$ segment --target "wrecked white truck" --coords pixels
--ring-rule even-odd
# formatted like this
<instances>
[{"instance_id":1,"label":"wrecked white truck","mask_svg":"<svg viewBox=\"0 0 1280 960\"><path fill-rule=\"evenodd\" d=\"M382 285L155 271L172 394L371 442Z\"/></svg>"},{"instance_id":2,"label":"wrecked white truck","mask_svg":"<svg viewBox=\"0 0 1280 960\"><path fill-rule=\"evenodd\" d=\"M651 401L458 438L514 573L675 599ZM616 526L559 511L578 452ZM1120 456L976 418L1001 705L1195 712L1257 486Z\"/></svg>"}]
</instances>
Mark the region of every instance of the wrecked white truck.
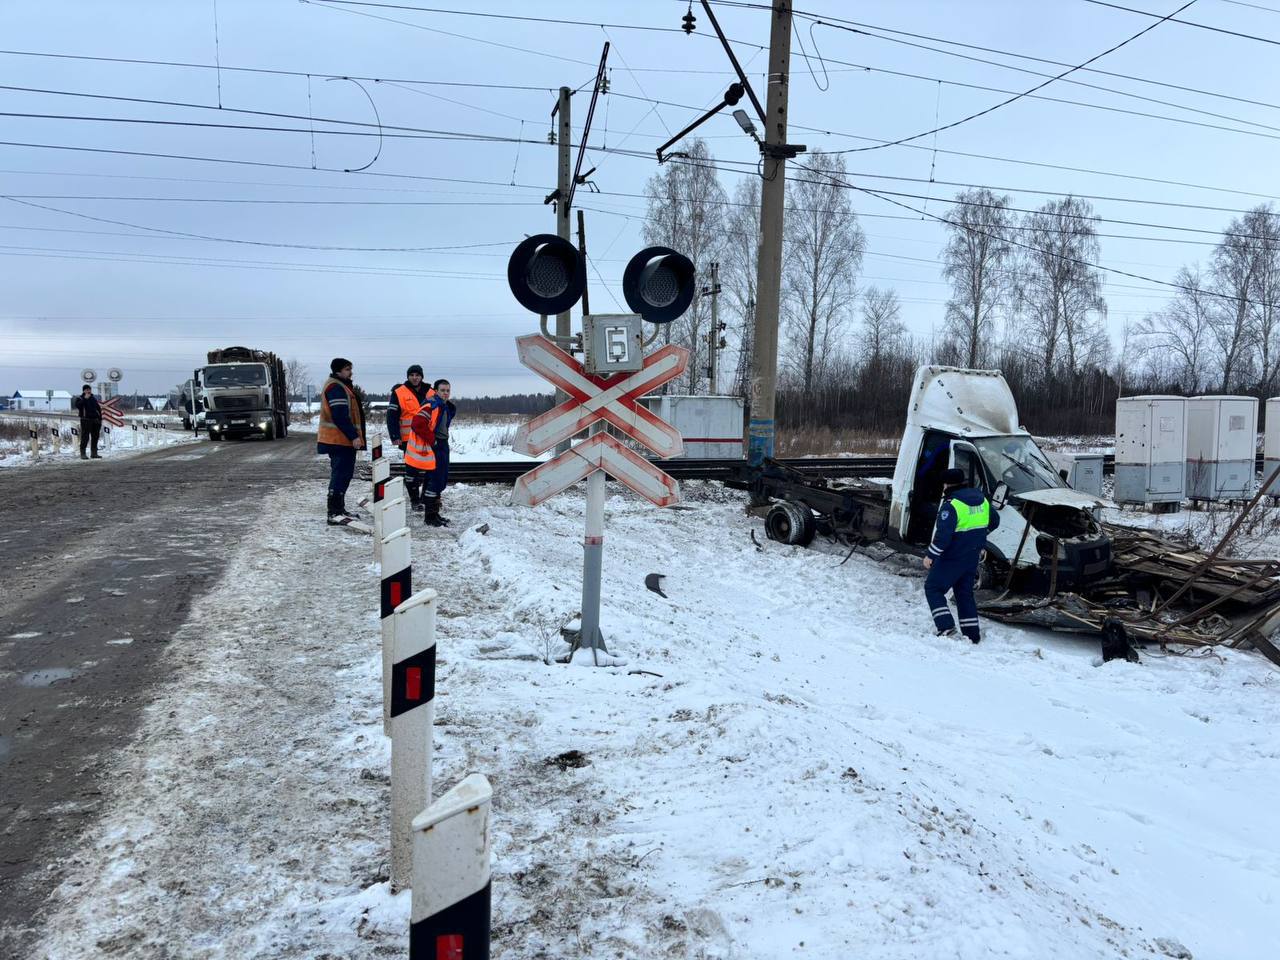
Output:
<instances>
[{"instance_id":1,"label":"wrecked white truck","mask_svg":"<svg viewBox=\"0 0 1280 960\"><path fill-rule=\"evenodd\" d=\"M1086 585L1109 574L1112 544L1094 514L1105 500L1071 490L1019 421L1015 402L1001 372L930 366L918 370L892 480L860 479L825 480L801 474L773 460L758 467L745 466L731 484L752 494L752 512L764 516L766 536L785 543L808 544L818 532L850 545L882 541L907 552L923 553L931 537L942 495L942 474L949 466L964 470L971 485L984 491L1000 515L1000 527L991 534L979 586L1008 586L1015 578L1022 587L1056 590Z\"/></svg>"},{"instance_id":2,"label":"wrecked white truck","mask_svg":"<svg viewBox=\"0 0 1280 960\"><path fill-rule=\"evenodd\" d=\"M1233 521L1220 542L1208 553L1149 531L1099 521L1100 508L1108 501L1070 489L1020 422L1012 395L1001 373L929 365L917 371L904 432L892 479L825 479L769 459L757 466L742 464L727 485L750 492L749 512L764 518L766 536L782 543L807 545L820 533L851 547L881 542L899 554L922 554L930 541L942 493L941 472L952 465L965 471L972 485L985 491L1002 520L989 539L987 555L979 576L979 612L1002 621L1103 635L1103 657L1133 655L1128 638L1147 643L1254 648L1280 666L1280 561L1233 557L1227 548L1236 532L1263 497L1263 485Z\"/></svg>"}]
</instances>

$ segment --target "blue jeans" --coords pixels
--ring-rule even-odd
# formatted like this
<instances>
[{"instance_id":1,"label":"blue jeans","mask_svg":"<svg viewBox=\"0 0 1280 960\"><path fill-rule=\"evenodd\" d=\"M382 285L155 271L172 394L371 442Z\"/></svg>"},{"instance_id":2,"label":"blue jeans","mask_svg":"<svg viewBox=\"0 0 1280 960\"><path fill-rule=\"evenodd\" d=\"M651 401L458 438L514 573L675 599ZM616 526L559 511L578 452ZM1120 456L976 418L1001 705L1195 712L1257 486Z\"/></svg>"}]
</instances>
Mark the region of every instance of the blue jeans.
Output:
<instances>
[{"instance_id":1,"label":"blue jeans","mask_svg":"<svg viewBox=\"0 0 1280 960\"><path fill-rule=\"evenodd\" d=\"M434 442L433 449L436 460L436 467L426 475L426 490L431 495L438 496L442 494L447 486L449 467L449 445L447 440Z\"/></svg>"},{"instance_id":2,"label":"blue jeans","mask_svg":"<svg viewBox=\"0 0 1280 960\"><path fill-rule=\"evenodd\" d=\"M333 494L345 494L353 477L357 452L353 447L336 449L331 446L327 452L330 459L331 471L329 486L329 492Z\"/></svg>"}]
</instances>

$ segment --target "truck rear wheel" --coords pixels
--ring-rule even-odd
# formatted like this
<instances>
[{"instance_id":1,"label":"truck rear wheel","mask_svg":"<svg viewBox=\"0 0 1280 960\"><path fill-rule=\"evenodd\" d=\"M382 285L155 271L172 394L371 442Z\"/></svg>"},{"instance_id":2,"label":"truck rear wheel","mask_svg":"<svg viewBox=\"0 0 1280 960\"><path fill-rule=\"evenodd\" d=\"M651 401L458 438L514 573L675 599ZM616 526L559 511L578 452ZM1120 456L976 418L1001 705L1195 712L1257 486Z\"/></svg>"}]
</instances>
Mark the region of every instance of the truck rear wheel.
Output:
<instances>
[{"instance_id":1,"label":"truck rear wheel","mask_svg":"<svg viewBox=\"0 0 1280 960\"><path fill-rule=\"evenodd\" d=\"M765 530L768 538L785 544L805 546L812 542L815 534L815 526L812 513L807 506L793 501L781 501L772 505L765 518Z\"/></svg>"}]
</instances>

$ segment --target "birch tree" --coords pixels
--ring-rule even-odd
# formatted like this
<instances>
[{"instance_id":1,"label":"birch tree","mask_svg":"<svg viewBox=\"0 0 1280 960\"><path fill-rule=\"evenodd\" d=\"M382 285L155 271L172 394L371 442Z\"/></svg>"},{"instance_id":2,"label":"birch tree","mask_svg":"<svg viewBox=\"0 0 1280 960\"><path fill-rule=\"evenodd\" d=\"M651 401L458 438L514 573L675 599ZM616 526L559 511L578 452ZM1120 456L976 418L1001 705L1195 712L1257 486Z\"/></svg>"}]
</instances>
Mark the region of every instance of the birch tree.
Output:
<instances>
[{"instance_id":1,"label":"birch tree","mask_svg":"<svg viewBox=\"0 0 1280 960\"><path fill-rule=\"evenodd\" d=\"M946 308L945 331L965 366L974 368L986 365L991 360L993 332L998 314L1007 305L1012 287L1010 277L1015 247L1007 240L1013 217L1008 208L1009 198L984 189L974 189L957 193L957 204L948 219L949 238L943 254L943 275L951 284L952 292Z\"/></svg>"},{"instance_id":2,"label":"birch tree","mask_svg":"<svg viewBox=\"0 0 1280 960\"><path fill-rule=\"evenodd\" d=\"M788 184L783 275L782 311L787 330L789 370L797 379L806 395L810 395L826 364L838 350L841 333L851 317L857 293L856 283L865 247L865 237L852 206L850 191L839 183L845 176L844 157L834 154L815 154L806 165L806 174Z\"/></svg>"},{"instance_id":3,"label":"birch tree","mask_svg":"<svg viewBox=\"0 0 1280 960\"><path fill-rule=\"evenodd\" d=\"M669 161L646 184L647 210L643 233L644 241L650 245L665 245L690 258L698 271L697 283L700 289L710 263L720 258L724 241L727 198L713 167L713 158L704 141L693 139L682 143L679 149L688 156ZM685 382L686 393L697 394L704 375L705 326L709 319L709 306L698 292L689 309L681 318L663 327L662 336L666 342L675 342L687 348L691 355Z\"/></svg>"}]
</instances>

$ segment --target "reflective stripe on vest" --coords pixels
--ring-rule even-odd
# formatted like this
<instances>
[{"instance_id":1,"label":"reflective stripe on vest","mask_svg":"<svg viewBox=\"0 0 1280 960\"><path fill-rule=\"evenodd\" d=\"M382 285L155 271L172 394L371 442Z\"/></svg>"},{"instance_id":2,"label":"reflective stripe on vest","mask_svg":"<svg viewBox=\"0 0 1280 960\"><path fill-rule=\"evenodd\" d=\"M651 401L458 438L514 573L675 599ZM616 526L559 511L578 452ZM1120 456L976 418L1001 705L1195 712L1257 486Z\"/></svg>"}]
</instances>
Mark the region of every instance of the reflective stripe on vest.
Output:
<instances>
[{"instance_id":1,"label":"reflective stripe on vest","mask_svg":"<svg viewBox=\"0 0 1280 960\"><path fill-rule=\"evenodd\" d=\"M424 471L433 471L437 465L433 447L435 422L439 412L423 406L414 417L422 417L428 420L427 439L420 437L410 428L407 437L407 444L404 454L405 466Z\"/></svg>"},{"instance_id":2,"label":"reflective stripe on vest","mask_svg":"<svg viewBox=\"0 0 1280 960\"><path fill-rule=\"evenodd\" d=\"M956 534L978 529L984 530L988 528L990 519L988 502L985 498L980 505L967 504L957 499L953 499L949 501L956 513L957 520L955 530Z\"/></svg>"},{"instance_id":3,"label":"reflective stripe on vest","mask_svg":"<svg viewBox=\"0 0 1280 960\"><path fill-rule=\"evenodd\" d=\"M410 431L412 418L423 405L411 389L405 384L400 384L394 391L399 404L400 414L400 435L403 441ZM431 391L428 391L428 399Z\"/></svg>"},{"instance_id":4,"label":"reflective stripe on vest","mask_svg":"<svg viewBox=\"0 0 1280 960\"><path fill-rule=\"evenodd\" d=\"M328 388L336 384L342 388L347 396L349 417L359 435L363 437L363 419L359 401L353 390L344 383L334 378L329 378L321 388L321 406L317 442L321 444L352 447L354 443L333 422L327 394Z\"/></svg>"}]
</instances>

